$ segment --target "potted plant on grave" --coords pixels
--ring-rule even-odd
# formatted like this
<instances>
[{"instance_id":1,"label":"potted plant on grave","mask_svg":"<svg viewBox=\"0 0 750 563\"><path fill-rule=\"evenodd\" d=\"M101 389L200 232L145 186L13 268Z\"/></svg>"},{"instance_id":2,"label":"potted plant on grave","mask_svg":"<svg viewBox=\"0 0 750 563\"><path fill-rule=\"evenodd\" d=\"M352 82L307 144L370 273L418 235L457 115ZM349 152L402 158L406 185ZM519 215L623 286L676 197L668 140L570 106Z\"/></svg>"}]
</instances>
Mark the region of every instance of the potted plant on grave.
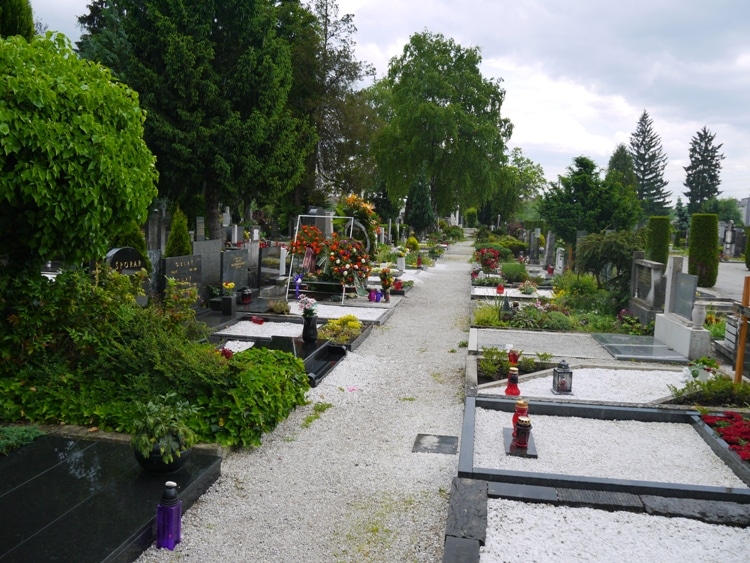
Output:
<instances>
[{"instance_id":1,"label":"potted plant on grave","mask_svg":"<svg viewBox=\"0 0 750 563\"><path fill-rule=\"evenodd\" d=\"M197 442L197 435L189 426L189 420L199 412L200 407L192 406L186 401L178 400L176 393L171 392L146 402L138 401L134 403L131 418L131 442L137 462L149 473L169 473L177 471L185 462L193 445Z\"/></svg>"}]
</instances>

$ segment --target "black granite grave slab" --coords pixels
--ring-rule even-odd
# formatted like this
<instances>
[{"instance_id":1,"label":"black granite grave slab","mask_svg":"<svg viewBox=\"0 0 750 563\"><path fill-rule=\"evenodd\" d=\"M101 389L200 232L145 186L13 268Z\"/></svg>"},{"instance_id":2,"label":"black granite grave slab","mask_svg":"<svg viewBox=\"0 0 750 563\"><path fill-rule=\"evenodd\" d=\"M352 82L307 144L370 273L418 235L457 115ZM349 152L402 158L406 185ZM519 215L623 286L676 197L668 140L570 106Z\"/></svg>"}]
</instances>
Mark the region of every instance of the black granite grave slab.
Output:
<instances>
[{"instance_id":1,"label":"black granite grave slab","mask_svg":"<svg viewBox=\"0 0 750 563\"><path fill-rule=\"evenodd\" d=\"M0 459L0 481L3 485L0 496L0 559L4 562L57 561L75 561L79 563L109 561L132 561L153 542L155 512L165 480L170 479L178 483L184 511L220 476L220 457L193 450L191 457L179 471L168 476L148 476L136 462L129 443L78 440L54 436L45 436Z\"/></svg>"},{"instance_id":2,"label":"black granite grave slab","mask_svg":"<svg viewBox=\"0 0 750 563\"><path fill-rule=\"evenodd\" d=\"M446 535L476 540L483 546L486 539L487 513L487 482L458 478L453 478L450 495L451 501L446 526Z\"/></svg>"},{"instance_id":3,"label":"black granite grave slab","mask_svg":"<svg viewBox=\"0 0 750 563\"><path fill-rule=\"evenodd\" d=\"M347 352L344 347L332 345L326 340L320 340L310 343L305 342L300 338L273 336L267 339L255 339L255 346L288 352L303 360L308 377L310 387L316 387L319 383L331 370L340 361L345 357Z\"/></svg>"},{"instance_id":4,"label":"black granite grave slab","mask_svg":"<svg viewBox=\"0 0 750 563\"><path fill-rule=\"evenodd\" d=\"M643 511L643 503L638 495L620 492L593 490L562 488L557 489L559 501L570 506L581 506L612 510L625 510L637 512Z\"/></svg>"},{"instance_id":5,"label":"black granite grave slab","mask_svg":"<svg viewBox=\"0 0 750 563\"><path fill-rule=\"evenodd\" d=\"M491 498L500 498L510 500L517 500L525 502L548 503L557 503L558 496L555 488L549 487L497 482L488 482L488 496Z\"/></svg>"},{"instance_id":6,"label":"black granite grave slab","mask_svg":"<svg viewBox=\"0 0 750 563\"><path fill-rule=\"evenodd\" d=\"M436 453L453 455L457 453L458 449L458 437L450 436L422 434L418 434L413 447L412 452L417 453Z\"/></svg>"}]
</instances>

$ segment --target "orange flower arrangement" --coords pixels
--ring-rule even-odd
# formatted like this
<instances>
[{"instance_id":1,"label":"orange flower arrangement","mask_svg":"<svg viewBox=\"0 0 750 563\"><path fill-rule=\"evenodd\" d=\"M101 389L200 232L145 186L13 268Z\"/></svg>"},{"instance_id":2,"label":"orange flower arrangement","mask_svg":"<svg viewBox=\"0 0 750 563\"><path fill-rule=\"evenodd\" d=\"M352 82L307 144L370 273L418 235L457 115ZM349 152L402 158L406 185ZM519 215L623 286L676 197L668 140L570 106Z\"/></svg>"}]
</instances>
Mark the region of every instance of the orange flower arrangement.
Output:
<instances>
[{"instance_id":1,"label":"orange flower arrangement","mask_svg":"<svg viewBox=\"0 0 750 563\"><path fill-rule=\"evenodd\" d=\"M290 250L292 254L304 256L308 247L311 247L316 256L324 250L326 243L325 237L320 229L311 225L303 225L291 245Z\"/></svg>"},{"instance_id":2,"label":"orange flower arrangement","mask_svg":"<svg viewBox=\"0 0 750 563\"><path fill-rule=\"evenodd\" d=\"M328 242L328 273L343 284L353 284L357 278L362 281L366 281L370 272L369 257L364 250L364 246L358 241L354 239L341 239L335 234Z\"/></svg>"}]
</instances>

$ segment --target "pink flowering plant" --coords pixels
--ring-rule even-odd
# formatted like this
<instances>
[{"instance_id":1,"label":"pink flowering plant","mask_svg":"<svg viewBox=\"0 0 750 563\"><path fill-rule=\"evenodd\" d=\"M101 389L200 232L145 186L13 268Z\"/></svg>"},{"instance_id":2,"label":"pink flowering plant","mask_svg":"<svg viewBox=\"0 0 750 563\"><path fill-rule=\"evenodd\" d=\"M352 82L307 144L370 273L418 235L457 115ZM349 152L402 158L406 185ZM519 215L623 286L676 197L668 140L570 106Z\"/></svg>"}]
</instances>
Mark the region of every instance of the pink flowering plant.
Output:
<instances>
[{"instance_id":1,"label":"pink flowering plant","mask_svg":"<svg viewBox=\"0 0 750 563\"><path fill-rule=\"evenodd\" d=\"M311 317L315 316L317 309L317 301L313 298L311 298L305 295L301 295L299 298L299 303L302 310L302 317Z\"/></svg>"}]
</instances>

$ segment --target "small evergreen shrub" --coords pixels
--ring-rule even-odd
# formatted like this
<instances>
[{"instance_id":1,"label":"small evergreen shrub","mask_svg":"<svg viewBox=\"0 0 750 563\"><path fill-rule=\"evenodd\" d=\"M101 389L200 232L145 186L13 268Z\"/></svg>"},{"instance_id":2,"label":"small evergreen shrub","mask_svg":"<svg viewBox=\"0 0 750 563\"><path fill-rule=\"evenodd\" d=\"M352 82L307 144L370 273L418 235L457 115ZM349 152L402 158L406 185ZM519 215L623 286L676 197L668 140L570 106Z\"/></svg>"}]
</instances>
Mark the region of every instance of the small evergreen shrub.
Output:
<instances>
[{"instance_id":1,"label":"small evergreen shrub","mask_svg":"<svg viewBox=\"0 0 750 563\"><path fill-rule=\"evenodd\" d=\"M519 283L528 280L528 275L525 264L517 262L504 262L501 266L501 276L509 283Z\"/></svg>"},{"instance_id":2,"label":"small evergreen shrub","mask_svg":"<svg viewBox=\"0 0 750 563\"><path fill-rule=\"evenodd\" d=\"M569 331L572 327L572 322L570 318L561 312L554 311L550 311L544 317L541 328L544 330L557 331Z\"/></svg>"},{"instance_id":3,"label":"small evergreen shrub","mask_svg":"<svg viewBox=\"0 0 750 563\"><path fill-rule=\"evenodd\" d=\"M648 225L646 247L646 258L650 260L664 264L667 264L669 253L669 246L671 226L669 217L665 216L653 216L649 218Z\"/></svg>"},{"instance_id":4,"label":"small evergreen shrub","mask_svg":"<svg viewBox=\"0 0 750 563\"><path fill-rule=\"evenodd\" d=\"M472 207L467 209L464 214L465 221L468 228L476 228L478 221L478 214L477 209Z\"/></svg>"},{"instance_id":5,"label":"small evergreen shrub","mask_svg":"<svg viewBox=\"0 0 750 563\"><path fill-rule=\"evenodd\" d=\"M688 273L698 277L698 286L707 288L714 287L718 276L719 258L718 233L718 214L692 214L689 243Z\"/></svg>"},{"instance_id":6,"label":"small evergreen shrub","mask_svg":"<svg viewBox=\"0 0 750 563\"><path fill-rule=\"evenodd\" d=\"M407 240L405 246L412 252L419 252L420 248L420 246L419 242L416 237L412 236L410 236Z\"/></svg>"},{"instance_id":7,"label":"small evergreen shrub","mask_svg":"<svg viewBox=\"0 0 750 563\"><path fill-rule=\"evenodd\" d=\"M177 207L173 212L171 228L169 234L165 248L164 257L188 256L192 254L192 245L190 239L187 223L187 216Z\"/></svg>"}]
</instances>

